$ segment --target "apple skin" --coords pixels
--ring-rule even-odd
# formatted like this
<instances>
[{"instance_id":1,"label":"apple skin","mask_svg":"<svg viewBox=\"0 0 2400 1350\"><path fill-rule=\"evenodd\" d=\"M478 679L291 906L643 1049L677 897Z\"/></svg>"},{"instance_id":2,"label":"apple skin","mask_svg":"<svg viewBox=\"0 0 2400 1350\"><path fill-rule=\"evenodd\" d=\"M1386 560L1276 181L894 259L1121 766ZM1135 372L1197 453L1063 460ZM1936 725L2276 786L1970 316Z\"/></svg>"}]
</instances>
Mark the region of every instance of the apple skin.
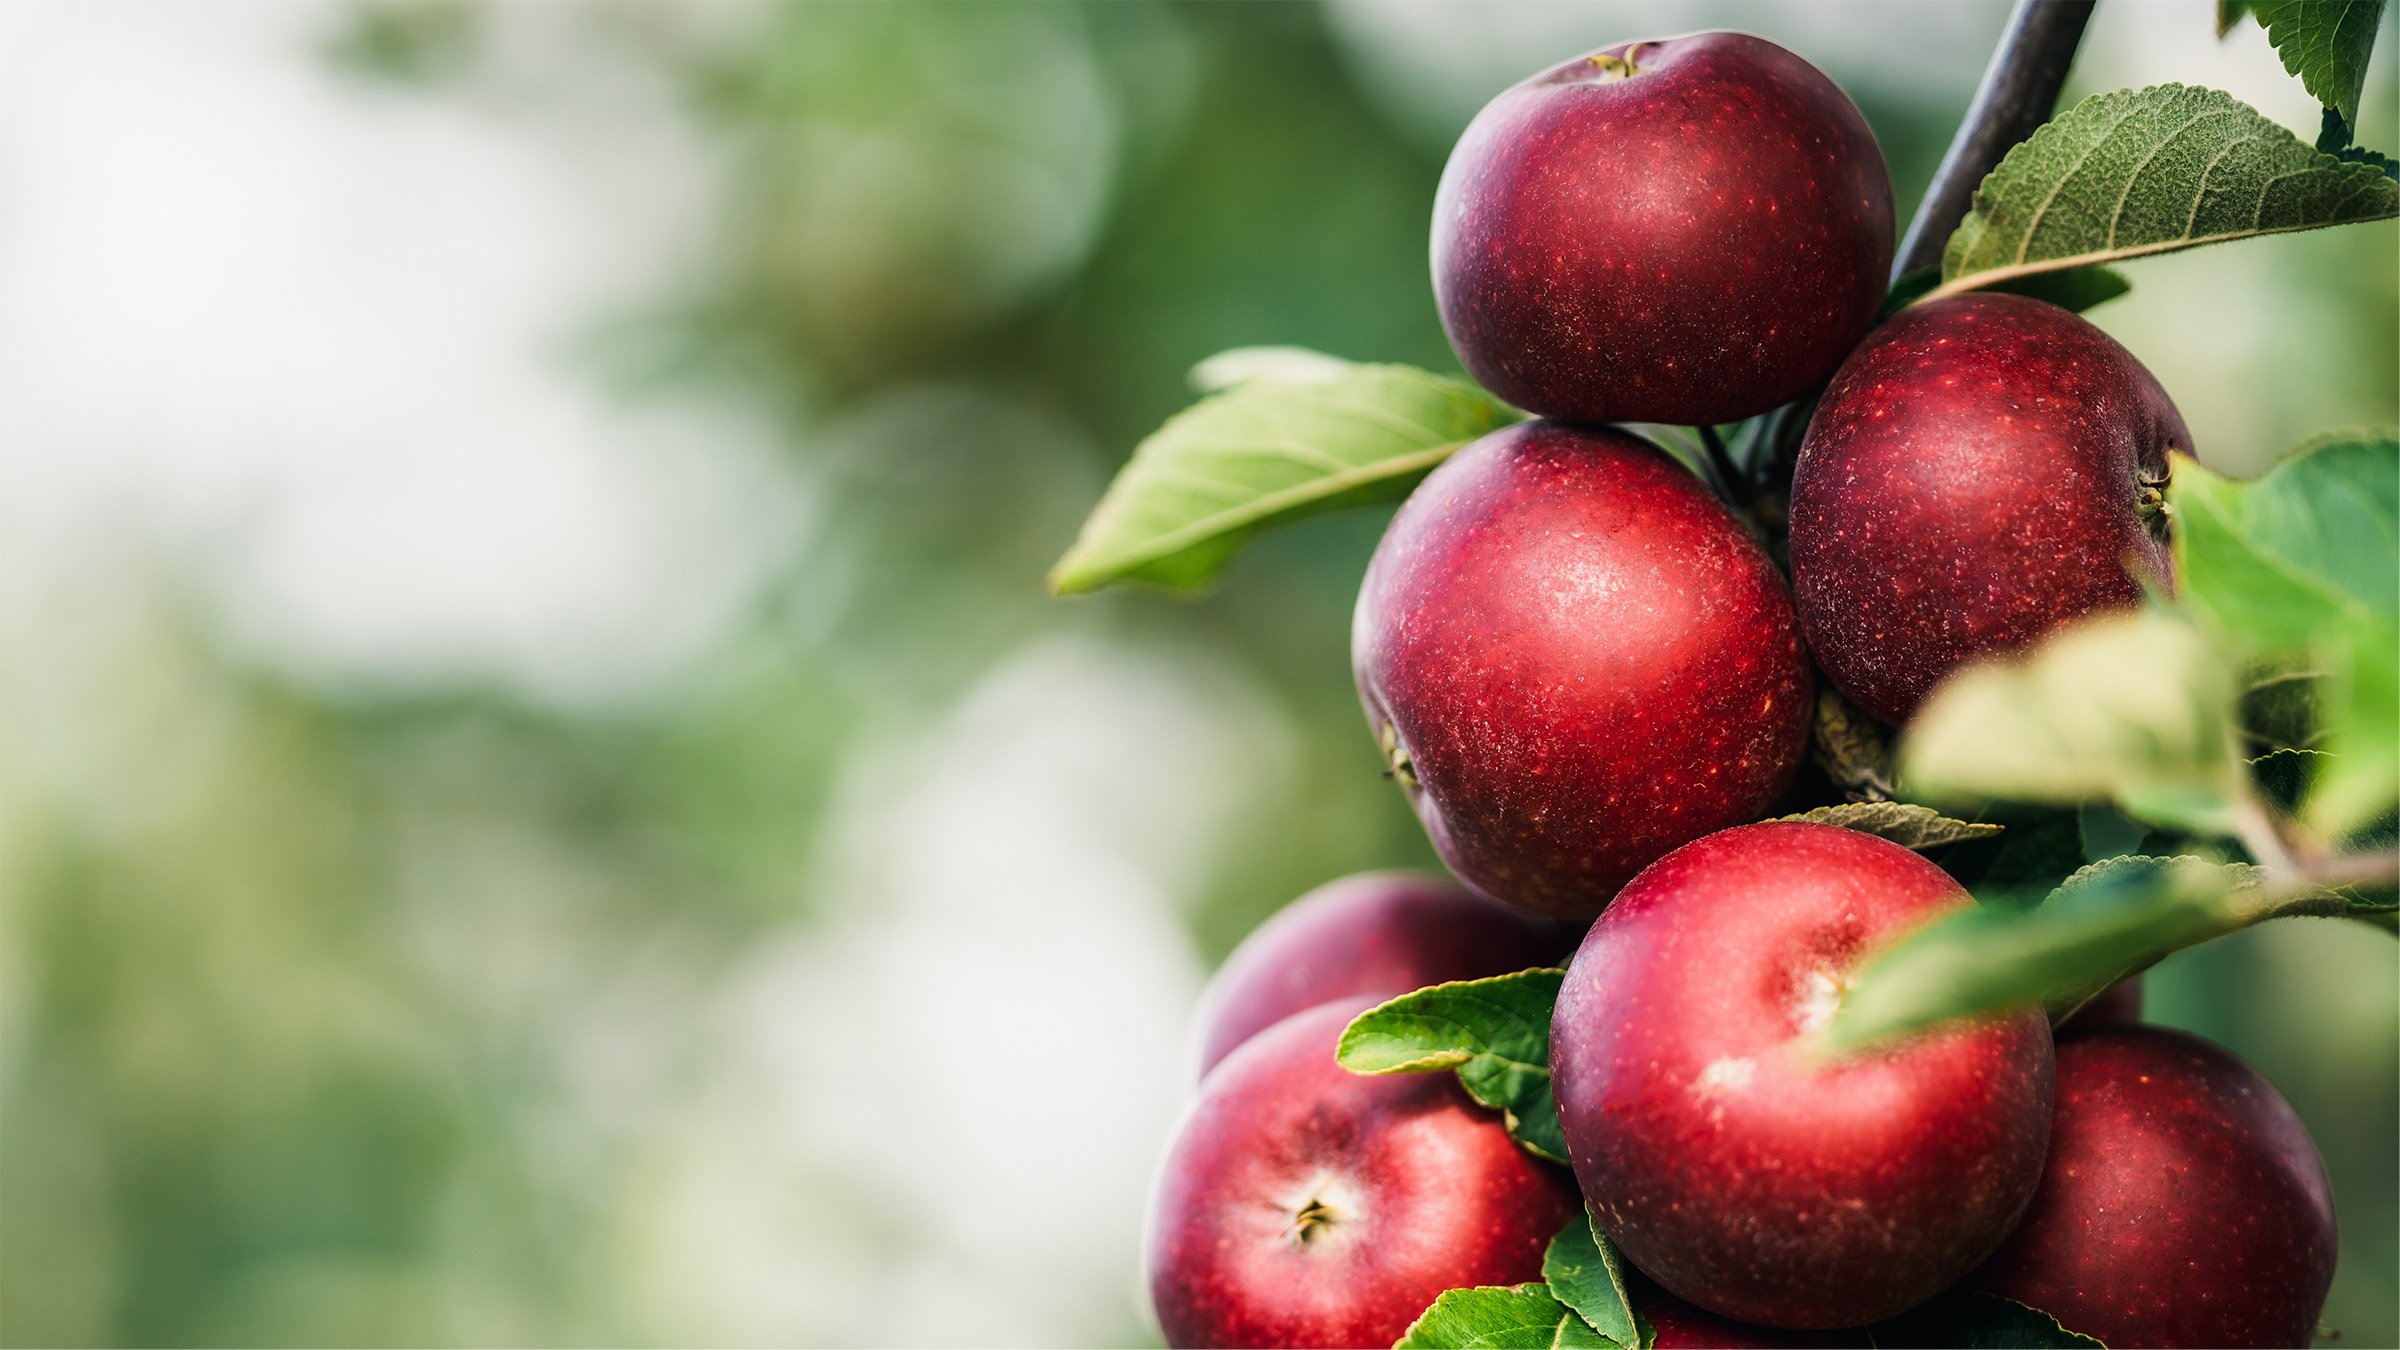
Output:
<instances>
[{"instance_id":1,"label":"apple skin","mask_svg":"<svg viewBox=\"0 0 2400 1350\"><path fill-rule=\"evenodd\" d=\"M2057 1105L2048 1162L2037 1197L2019 1229L1975 1278L1982 1287L2047 1311L2064 1325L2116 1347L2308 1346L2336 1267L2337 1235L2330 1191L2321 1159L2302 1122L2271 1084L2223 1049L2182 1032L2151 1026L2113 1026L2062 1036L2057 1047Z\"/></svg>"},{"instance_id":2,"label":"apple skin","mask_svg":"<svg viewBox=\"0 0 2400 1350\"><path fill-rule=\"evenodd\" d=\"M1734 1320L1787 1328L1842 1328L1876 1322L1931 1298L1972 1270L2004 1240L2031 1198L2041 1173L2052 1102L2052 1038L2038 1009L2026 1009L1825 1063L1812 1062L1804 1038L1833 1008L1846 973L1877 944L1971 900L1940 868L1895 843L1829 825L1773 821L1720 832L1670 853L1629 884L1590 930L1565 979L1553 1021L1552 1080L1572 1164L1598 1224L1633 1264L1677 1297Z\"/></svg>"},{"instance_id":3,"label":"apple skin","mask_svg":"<svg viewBox=\"0 0 2400 1350\"><path fill-rule=\"evenodd\" d=\"M1442 322L1463 365L1485 386L1515 405L1565 421L1700 424L1737 420L1792 401L1824 381L1873 323L1886 289L1896 227L1889 173L1868 124L1839 88L1800 56L1750 34L1711 32L1615 47L1550 68L1501 93L1476 116L1452 152L1437 189L1431 243L1432 276ZM1631 52L1639 74L1617 79L1608 63Z\"/></svg>"},{"instance_id":4,"label":"apple skin","mask_svg":"<svg viewBox=\"0 0 2400 1350\"><path fill-rule=\"evenodd\" d=\"M1212 978L1200 1005L1200 1072L1204 1074L1243 1041L1294 1013L1331 1000L1369 996L1381 1001L1433 984L1563 964L1581 937L1581 928L1533 918L1483 899L1443 879L1409 872L1378 872L1345 877L1318 887L1276 913L1239 944Z\"/></svg>"},{"instance_id":5,"label":"apple skin","mask_svg":"<svg viewBox=\"0 0 2400 1350\"><path fill-rule=\"evenodd\" d=\"M1167 1344L1178 1347L1389 1346L1447 1288L1538 1281L1546 1245L1579 1207L1566 1173L1534 1159L1509 1138L1498 1114L1474 1105L1450 1072L1364 1077L1339 1068L1334 1055L1343 1027L1373 999L1352 999L1304 1010L1246 1041L1208 1076L1164 1163L1151 1209L1147 1262L1151 1299ZM1312 1200L1330 1211L1298 1238Z\"/></svg>"},{"instance_id":6,"label":"apple skin","mask_svg":"<svg viewBox=\"0 0 2400 1350\"><path fill-rule=\"evenodd\" d=\"M1777 1350L1784 1347L1840 1347L1864 1343L1855 1336L1826 1331L1805 1331L1762 1327L1726 1320L1665 1293L1637 1272L1630 1272L1631 1300L1650 1323L1654 1333L1653 1350Z\"/></svg>"},{"instance_id":7,"label":"apple skin","mask_svg":"<svg viewBox=\"0 0 2400 1350\"><path fill-rule=\"evenodd\" d=\"M1806 752L1815 686L1783 580L1764 551L1692 474L1651 444L1617 430L1533 422L1493 432L1430 473L1396 514L1369 565L1353 621L1353 668L1372 730L1407 763L1399 777L1445 864L1475 892L1542 916L1589 919L1639 870L1678 844L1763 814L1789 786Z\"/></svg>"},{"instance_id":8,"label":"apple skin","mask_svg":"<svg viewBox=\"0 0 2400 1350\"><path fill-rule=\"evenodd\" d=\"M1887 723L1902 725L1937 682L1967 660L2020 650L2061 625L2098 611L2135 605L2143 592L2127 563L2171 585L2173 565L2156 496L2169 475L2168 451L2192 452L2191 434L2163 388L2133 356L2099 329L2056 305L2007 294L1967 294L1909 307L1878 328L1838 372L1817 406L1796 464L1790 503L1790 556L1800 617L1821 671L1853 702Z\"/></svg>"}]
</instances>

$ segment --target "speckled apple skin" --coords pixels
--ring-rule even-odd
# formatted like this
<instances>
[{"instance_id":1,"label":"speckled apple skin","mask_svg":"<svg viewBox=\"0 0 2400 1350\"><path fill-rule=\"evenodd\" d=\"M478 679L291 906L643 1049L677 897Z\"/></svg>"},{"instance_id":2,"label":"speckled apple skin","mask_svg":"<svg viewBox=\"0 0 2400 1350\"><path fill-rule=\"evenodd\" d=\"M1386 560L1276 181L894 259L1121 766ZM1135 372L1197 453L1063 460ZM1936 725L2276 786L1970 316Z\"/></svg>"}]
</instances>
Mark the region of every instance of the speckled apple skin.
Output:
<instances>
[{"instance_id":1,"label":"speckled apple skin","mask_svg":"<svg viewBox=\"0 0 2400 1350\"><path fill-rule=\"evenodd\" d=\"M1509 1138L1498 1113L1474 1105L1449 1073L1360 1077L1334 1061L1340 1032L1372 998L1330 1003L1296 1014L1243 1043L1207 1078L1163 1165L1150 1216L1147 1268L1153 1307L1168 1345L1179 1347L1389 1347L1441 1292L1454 1287L1538 1281L1544 1249L1579 1204L1565 1171L1534 1159ZM1295 1215L1312 1196L1335 1210L1333 1221L1305 1244L1293 1237Z\"/></svg>"},{"instance_id":2,"label":"speckled apple skin","mask_svg":"<svg viewBox=\"0 0 2400 1350\"><path fill-rule=\"evenodd\" d=\"M1481 978L1565 962L1582 936L1577 925L1537 919L1472 894L1445 879L1409 872L1378 872L1345 877L1313 889L1265 921L1236 947L1211 980L1201 1002L1199 1068L1203 1074L1245 1040L1295 1012L1332 1000L1368 996L1382 1001L1436 983Z\"/></svg>"},{"instance_id":3,"label":"speckled apple skin","mask_svg":"<svg viewBox=\"0 0 2400 1350\"><path fill-rule=\"evenodd\" d=\"M2051 1313L2064 1325L2116 1347L2304 1347L2311 1343L2336 1265L2337 1229L2324 1165L2302 1122L2271 1084L2233 1056L2201 1039L2166 1028L2117 1026L2064 1035L2057 1046L2058 1102L2043 1183L2021 1227L1976 1278L1983 1287Z\"/></svg>"},{"instance_id":4,"label":"speckled apple skin","mask_svg":"<svg viewBox=\"0 0 2400 1350\"><path fill-rule=\"evenodd\" d=\"M1873 946L1971 900L1941 869L1893 842L1815 823L1769 822L1720 832L1671 853L1635 879L1592 927L1567 974L1552 1024L1553 1085L1574 1170L1599 1225L1637 1267L1676 1296L1733 1320L1790 1328L1837 1328L1879 1321L1937 1295L1990 1255L2023 1212L2040 1177L2052 1101L2052 1046L2045 1019L2034 1009L1927 1034L1830 1064L1806 1059L1800 1041L1846 975Z\"/></svg>"},{"instance_id":5,"label":"speckled apple skin","mask_svg":"<svg viewBox=\"0 0 2400 1350\"><path fill-rule=\"evenodd\" d=\"M1535 422L1499 431L1467 448L1428 476L1397 513L1370 563L1354 617L1352 663L1372 730L1390 732L1410 758L1411 798L1445 864L1476 892L1540 915L1589 919L1637 871L1678 844L1762 814L1788 786L1804 755L1815 688L1784 581L1762 549L1690 473L1653 446L1621 431Z\"/></svg>"},{"instance_id":6,"label":"speckled apple skin","mask_svg":"<svg viewBox=\"0 0 2400 1350\"><path fill-rule=\"evenodd\" d=\"M1714 32L1606 48L1612 58L1632 50L1640 74L1611 83L1588 56L1568 61L1504 91L1476 116L1453 150L1438 186L1430 247L1439 314L1462 364L1485 386L1514 404L1564 421L1699 424L1738 420L1790 401L1820 384L1873 324L1895 247L1890 175L1869 126L1841 90L1801 57L1747 34Z\"/></svg>"},{"instance_id":7,"label":"speckled apple skin","mask_svg":"<svg viewBox=\"0 0 2400 1350\"><path fill-rule=\"evenodd\" d=\"M2166 482L2169 449L2192 453L2192 436L2163 388L2129 352L2090 323L2056 305L2006 294L1968 294L1909 307L1879 328L1841 368L1817 406L1797 461L1790 503L1790 553L1800 617L1822 672L1852 701L1887 723L1902 724L1940 679L1973 657L2016 651L2084 614L2137 604L2142 590L2125 563L2172 584L2172 553L2139 511L2144 484Z\"/></svg>"}]
</instances>

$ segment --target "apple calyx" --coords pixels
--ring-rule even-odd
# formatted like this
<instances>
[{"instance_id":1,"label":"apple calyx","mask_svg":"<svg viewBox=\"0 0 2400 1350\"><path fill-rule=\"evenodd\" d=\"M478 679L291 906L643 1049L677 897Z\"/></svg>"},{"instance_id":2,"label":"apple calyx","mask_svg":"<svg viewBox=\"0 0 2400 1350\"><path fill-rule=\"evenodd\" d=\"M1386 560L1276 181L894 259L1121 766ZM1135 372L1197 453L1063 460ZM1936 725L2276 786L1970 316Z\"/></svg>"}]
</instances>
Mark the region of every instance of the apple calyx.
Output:
<instances>
[{"instance_id":1,"label":"apple calyx","mask_svg":"<svg viewBox=\"0 0 2400 1350\"><path fill-rule=\"evenodd\" d=\"M1327 1234L1341 1222L1344 1216L1320 1195L1313 1194L1295 1211L1289 1230L1292 1240L1299 1246L1306 1247Z\"/></svg>"},{"instance_id":2,"label":"apple calyx","mask_svg":"<svg viewBox=\"0 0 2400 1350\"><path fill-rule=\"evenodd\" d=\"M1419 788L1419 782L1413 770L1413 762L1405 747L1400 742L1395 724L1388 719L1378 718L1378 746L1387 765L1382 776L1413 792Z\"/></svg>"}]
</instances>

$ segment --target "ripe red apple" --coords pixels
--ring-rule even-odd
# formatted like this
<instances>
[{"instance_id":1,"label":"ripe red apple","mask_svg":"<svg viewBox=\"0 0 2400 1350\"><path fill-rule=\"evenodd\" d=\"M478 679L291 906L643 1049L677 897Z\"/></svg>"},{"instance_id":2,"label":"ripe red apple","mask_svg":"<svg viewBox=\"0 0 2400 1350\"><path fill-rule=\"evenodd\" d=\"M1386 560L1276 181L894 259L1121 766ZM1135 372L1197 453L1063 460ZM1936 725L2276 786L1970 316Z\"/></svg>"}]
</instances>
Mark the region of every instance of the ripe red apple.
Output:
<instances>
[{"instance_id":1,"label":"ripe red apple","mask_svg":"<svg viewBox=\"0 0 2400 1350\"><path fill-rule=\"evenodd\" d=\"M2046 1311L2066 1326L2115 1347L2308 1346L2337 1263L2335 1218L2324 1166L2303 1124L2273 1086L2230 1054L2196 1037L2164 1028L2116 1026L2065 1036L2057 1045L2057 1106L2042 1184L2022 1225L1976 1278L1983 1287Z\"/></svg>"},{"instance_id":2,"label":"ripe red apple","mask_svg":"<svg viewBox=\"0 0 2400 1350\"><path fill-rule=\"evenodd\" d=\"M1814 686L1782 578L1765 553L1693 475L1652 445L1622 431L1536 422L1501 430L1466 448L1428 476L1396 514L1368 569L1353 622L1353 667L1369 719L1444 861L1474 891L1538 914L1588 919L1637 871L1678 844L1762 814L1788 786L1805 750Z\"/></svg>"},{"instance_id":3,"label":"ripe red apple","mask_svg":"<svg viewBox=\"0 0 2400 1350\"><path fill-rule=\"evenodd\" d=\"M1801 57L1745 33L1712 32L1616 46L1551 68L1503 92L1478 114L1453 150L1437 190L1430 250L1439 315L1464 366L1488 388L1518 406L1566 421L1702 424L1737 420L1794 400L1823 381L1870 327L1882 301L1895 241L1890 177L1870 128L1841 90Z\"/></svg>"},{"instance_id":4,"label":"ripe red apple","mask_svg":"<svg viewBox=\"0 0 2400 1350\"><path fill-rule=\"evenodd\" d=\"M1853 702L1888 723L1902 724L1936 683L1967 659L2023 648L2058 626L2099 610L2136 604L2142 592L2135 573L2172 579L2162 496L2171 449L2191 453L2193 440L2163 388L2131 354L2093 325L2053 304L2005 294L1967 294L1913 306L1881 326L1842 367L1818 404L1797 461L1790 503L1790 554L1800 617L1821 670Z\"/></svg>"},{"instance_id":5,"label":"ripe red apple","mask_svg":"<svg viewBox=\"0 0 2400 1350\"><path fill-rule=\"evenodd\" d=\"M1650 1323L1654 1333L1653 1350L1777 1350L1784 1347L1840 1347L1860 1342L1833 1332L1768 1328L1726 1320L1665 1293L1652 1282L1632 1272L1632 1301Z\"/></svg>"},{"instance_id":6,"label":"ripe red apple","mask_svg":"<svg viewBox=\"0 0 2400 1350\"><path fill-rule=\"evenodd\" d=\"M1345 877L1312 890L1267 920L1234 949L1215 975L1202 999L1199 1070L1204 1074L1241 1042L1297 1011L1336 999L1370 996L1381 1001L1429 985L1564 963L1582 934L1577 927L1532 918L1474 895L1445 880L1407 872L1383 872Z\"/></svg>"},{"instance_id":7,"label":"ripe red apple","mask_svg":"<svg viewBox=\"0 0 2400 1350\"><path fill-rule=\"evenodd\" d=\"M1164 1163L1152 1208L1147 1257L1149 1288L1161 1328L1170 1346L1390 1346L1441 1292L1454 1287L1538 1281L1545 1247L1578 1206L1564 1172L1535 1160L1509 1138L1497 1114L1474 1105L1450 1073L1376 1077L1349 1074L1333 1058L1342 1029L1372 999L1351 999L1302 1011L1245 1042L1208 1076Z\"/></svg>"},{"instance_id":8,"label":"ripe red apple","mask_svg":"<svg viewBox=\"0 0 2400 1350\"><path fill-rule=\"evenodd\" d=\"M1675 850L1635 879L1591 928L1566 977L1553 1020L1552 1077L1572 1165L1598 1224L1634 1265L1678 1297L1726 1317L1770 1326L1831 1329L1876 1322L1932 1297L1975 1268L2011 1230L2039 1182L2052 1102L2052 1042L2041 1012L2031 1008L1827 1062L1814 1055L1808 1034L1833 1012L1855 962L1881 942L1971 900L1940 868L1895 843L1831 826L1773 821L1725 831Z\"/></svg>"}]
</instances>

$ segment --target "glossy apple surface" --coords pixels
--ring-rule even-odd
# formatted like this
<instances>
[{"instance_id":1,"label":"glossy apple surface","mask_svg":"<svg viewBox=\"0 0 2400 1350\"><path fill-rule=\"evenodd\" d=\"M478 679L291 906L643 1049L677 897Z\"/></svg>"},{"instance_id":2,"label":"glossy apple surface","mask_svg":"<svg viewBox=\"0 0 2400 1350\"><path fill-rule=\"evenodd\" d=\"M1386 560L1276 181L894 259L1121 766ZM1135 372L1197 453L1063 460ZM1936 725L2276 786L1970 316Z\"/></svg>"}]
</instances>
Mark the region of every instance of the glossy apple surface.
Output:
<instances>
[{"instance_id":1,"label":"glossy apple surface","mask_svg":"<svg viewBox=\"0 0 2400 1350\"><path fill-rule=\"evenodd\" d=\"M1169 1346L1390 1346L1444 1289L1537 1281L1546 1245L1577 1209L1574 1187L1562 1169L1535 1160L1508 1137L1497 1113L1474 1105L1449 1073L1362 1077L1341 1069L1333 1058L1342 1028L1374 999L1330 1003L1297 1014L1245 1042L1208 1076L1163 1165L1150 1216L1147 1270L1154 1310Z\"/></svg>"},{"instance_id":2,"label":"glossy apple surface","mask_svg":"<svg viewBox=\"0 0 2400 1350\"><path fill-rule=\"evenodd\" d=\"M1635 1272L1631 1299L1654 1329L1653 1350L1778 1350L1785 1347L1841 1347L1862 1344L1854 1332L1847 1336L1837 1332L1779 1329L1741 1323L1722 1318L1671 1296Z\"/></svg>"},{"instance_id":3,"label":"glossy apple surface","mask_svg":"<svg viewBox=\"0 0 2400 1350\"><path fill-rule=\"evenodd\" d=\"M2308 1346L2335 1270L2337 1241L2330 1191L2321 1159L2302 1122L2271 1085L2229 1053L2196 1037L2164 1028L2119 1026L2061 1036L2057 1050L2057 1107L2043 1183L2023 1224L1977 1278L1983 1287L2049 1312L2064 1325L2116 1347Z\"/></svg>"},{"instance_id":4,"label":"glossy apple surface","mask_svg":"<svg viewBox=\"0 0 2400 1350\"><path fill-rule=\"evenodd\" d=\"M2193 440L2166 392L2129 352L2090 323L2054 305L2006 294L1969 294L1912 306L1879 327L1840 370L1817 406L1796 465L1790 504L1790 554L1800 617L1821 671L1851 700L1885 722L1903 724L1937 681L1971 658L2016 651L2078 617L2139 602L2137 574L2172 579L2162 497L2171 451L2192 452Z\"/></svg>"},{"instance_id":5,"label":"glossy apple surface","mask_svg":"<svg viewBox=\"0 0 2400 1350\"><path fill-rule=\"evenodd\" d=\"M1537 919L1478 897L1443 879L1408 872L1380 872L1342 878L1310 891L1259 926L1225 959L1202 998L1199 1069L1203 1074L1245 1040L1295 1012L1332 1000L1368 996L1380 1001L1432 984L1492 976L1535 967L1564 964L1581 935L1579 927Z\"/></svg>"},{"instance_id":6,"label":"glossy apple surface","mask_svg":"<svg viewBox=\"0 0 2400 1350\"><path fill-rule=\"evenodd\" d=\"M1783 580L1765 553L1692 474L1652 445L1622 431L1534 422L1487 435L1433 471L1401 507L1376 551L1363 584L1353 626L1353 667L1368 717L1445 863L1476 892L1537 914L1589 919L1632 874L1680 843L1762 814L1788 786L1805 752L1814 686Z\"/></svg>"},{"instance_id":7,"label":"glossy apple surface","mask_svg":"<svg viewBox=\"0 0 2400 1350\"><path fill-rule=\"evenodd\" d=\"M1843 92L1800 56L1755 36L1716 32L1615 46L1542 72L1500 94L1476 116L1452 152L1437 190L1430 256L1438 309L1455 351L1474 377L1513 405L1573 422L1645 421L1692 425L1737 420L1788 402L1822 383L1869 328L1883 298L1895 243L1890 176L1870 128Z\"/></svg>"},{"instance_id":8,"label":"glossy apple surface","mask_svg":"<svg viewBox=\"0 0 2400 1350\"><path fill-rule=\"evenodd\" d=\"M2052 1040L2040 1011L2030 1009L1826 1062L1809 1053L1808 1035L1831 1014L1857 961L1881 942L1971 900L1941 869L1897 844L1832 826L1777 821L1723 831L1672 852L1633 881L1593 926L1569 969L1553 1019L1552 1077L1572 1164L1598 1224L1640 1270L1680 1298L1737 1321L1792 1328L1840 1328L1875 1322L1929 1299L1968 1273L2002 1241L2023 1211L2040 1177L2052 1098Z\"/></svg>"}]
</instances>

